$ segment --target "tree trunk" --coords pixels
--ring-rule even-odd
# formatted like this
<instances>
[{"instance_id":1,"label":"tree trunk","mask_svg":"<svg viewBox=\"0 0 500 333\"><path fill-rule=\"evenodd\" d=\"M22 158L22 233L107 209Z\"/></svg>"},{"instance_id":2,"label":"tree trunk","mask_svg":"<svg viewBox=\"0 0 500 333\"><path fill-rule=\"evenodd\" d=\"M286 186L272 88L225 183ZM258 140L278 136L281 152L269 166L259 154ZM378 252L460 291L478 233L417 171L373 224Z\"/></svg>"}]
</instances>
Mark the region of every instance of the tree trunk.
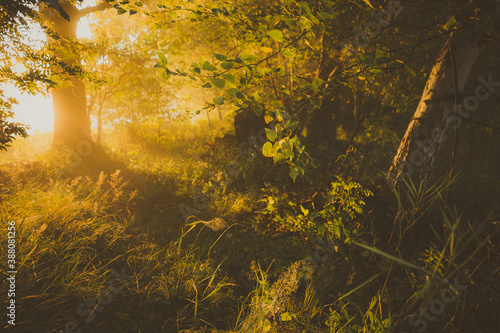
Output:
<instances>
[{"instance_id":1,"label":"tree trunk","mask_svg":"<svg viewBox=\"0 0 500 333\"><path fill-rule=\"evenodd\" d=\"M208 123L209 129L212 129L212 125L210 117L209 112L210 111L206 110L206 114Z\"/></svg>"},{"instance_id":2,"label":"tree trunk","mask_svg":"<svg viewBox=\"0 0 500 333\"><path fill-rule=\"evenodd\" d=\"M68 74L63 71L68 83L63 87L53 89L52 93L54 112L54 130L53 145L56 149L62 146L68 147L70 155L68 164L60 174L67 176L83 173L91 175L100 171L96 169L97 161L107 169L112 168L106 155L102 149L96 145L91 135L91 125L90 116L87 110L85 83L79 78ZM65 19L59 11L51 8L45 10L42 14L49 24L46 30L48 44L54 51L54 55L66 66L80 66L80 59L78 55L68 55L66 48L76 37L77 24L80 18L88 13L112 7L109 3L102 3L96 6L79 10L67 0L61 0L56 3L68 15ZM54 67L54 71L59 70Z\"/></svg>"},{"instance_id":3,"label":"tree trunk","mask_svg":"<svg viewBox=\"0 0 500 333\"><path fill-rule=\"evenodd\" d=\"M460 124L464 111L462 106L455 104L458 93L463 91L470 72L479 54L479 50L476 39L470 28L452 33L442 49L430 74L420 101L394 158L388 174L388 182L393 187L405 177L411 180L417 187L421 184L425 188L441 147L447 137L446 132L452 127L457 128Z\"/></svg>"},{"instance_id":4,"label":"tree trunk","mask_svg":"<svg viewBox=\"0 0 500 333\"><path fill-rule=\"evenodd\" d=\"M338 99L334 98L332 93L327 93L321 104L321 106L313 111L308 125L307 136L308 141L314 144L319 144L324 143L329 147L333 147L336 141L338 124L335 118L340 103Z\"/></svg>"},{"instance_id":5,"label":"tree trunk","mask_svg":"<svg viewBox=\"0 0 500 333\"><path fill-rule=\"evenodd\" d=\"M79 79L71 78L69 87L54 89L52 92L54 112L54 143L62 143L70 147L75 148L80 140L89 137L90 129L90 119L86 111L86 99L84 83Z\"/></svg>"},{"instance_id":6,"label":"tree trunk","mask_svg":"<svg viewBox=\"0 0 500 333\"><path fill-rule=\"evenodd\" d=\"M311 114L307 127L307 140L312 143L317 144L325 143L329 147L333 147L335 144L337 136L338 120L336 119L340 105L339 89L326 91L321 100L321 104L319 108L314 108ZM323 50L319 66L316 75L327 83L339 69L339 64L327 57L327 50ZM330 84L326 83L326 89L330 88ZM324 42L323 35L322 38L322 43Z\"/></svg>"},{"instance_id":7,"label":"tree trunk","mask_svg":"<svg viewBox=\"0 0 500 333\"><path fill-rule=\"evenodd\" d=\"M85 85L80 79L73 77L68 77L68 86L53 89L52 93L54 112L54 145L63 144L75 149L78 143L84 134L89 136L90 130L90 119L86 110L86 98ZM64 55L64 49L68 43L67 39L76 39L76 35L77 23L79 19L78 10L69 3L60 1L60 6L69 15L69 21L62 17L60 13L52 9L48 10L45 14L47 19L52 25L53 32L57 33L56 37L47 32L47 38L49 45L54 51L55 55L68 66L79 64L79 59L72 58Z\"/></svg>"},{"instance_id":8,"label":"tree trunk","mask_svg":"<svg viewBox=\"0 0 500 333\"><path fill-rule=\"evenodd\" d=\"M52 90L54 113L54 145L64 144L76 151L82 143L93 143L91 136L91 126L90 117L87 112L85 83L77 77L69 77L67 86L60 88L56 88ZM51 9L47 9L43 14L51 26L52 31L47 30L47 40L50 47L54 49L55 55L68 66L77 65L81 64L78 56L69 56L65 55L64 48L69 44L69 40L76 38L77 23L81 17L91 12L111 7L111 5L104 3L97 6L78 10L68 0L63 0L58 2L61 9L69 16L69 20L63 17L57 10Z\"/></svg>"},{"instance_id":9,"label":"tree trunk","mask_svg":"<svg viewBox=\"0 0 500 333\"><path fill-rule=\"evenodd\" d=\"M461 125L462 119L470 117L471 113L477 110L479 101L487 98L488 92L495 84L490 75L487 82L482 76L478 77L481 84L475 90L475 95L468 96L462 101L457 100L463 91L471 70L479 55L481 31L473 25L469 25L452 33L445 44L439 55L428 79L422 96L415 113L400 144L388 173L388 184L393 188L405 178L411 181L417 187L421 185L425 189L438 154L447 137L446 132L451 128L456 129ZM487 1L477 1L472 4L481 6L480 18L481 22L477 26L493 25L500 10L500 0L496 0L495 3ZM492 6L496 8L488 8Z\"/></svg>"},{"instance_id":10,"label":"tree trunk","mask_svg":"<svg viewBox=\"0 0 500 333\"><path fill-rule=\"evenodd\" d=\"M222 111L222 106L220 106L216 109L218 109L218 113L219 123L222 123L223 122Z\"/></svg>"},{"instance_id":11,"label":"tree trunk","mask_svg":"<svg viewBox=\"0 0 500 333\"><path fill-rule=\"evenodd\" d=\"M97 144L100 145L101 145L102 141L103 131L103 125L102 112L103 102L101 98L99 105L98 114L98 119L97 138Z\"/></svg>"}]
</instances>

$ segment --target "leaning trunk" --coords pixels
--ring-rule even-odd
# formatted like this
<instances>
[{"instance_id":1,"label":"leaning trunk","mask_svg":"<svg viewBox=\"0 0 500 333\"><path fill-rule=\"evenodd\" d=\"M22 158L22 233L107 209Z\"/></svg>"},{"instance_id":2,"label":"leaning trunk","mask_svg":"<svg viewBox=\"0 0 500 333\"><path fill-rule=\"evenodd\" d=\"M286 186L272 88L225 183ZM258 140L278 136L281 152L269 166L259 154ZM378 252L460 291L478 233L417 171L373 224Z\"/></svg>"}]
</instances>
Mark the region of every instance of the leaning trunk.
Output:
<instances>
[{"instance_id":1,"label":"leaning trunk","mask_svg":"<svg viewBox=\"0 0 500 333\"><path fill-rule=\"evenodd\" d=\"M480 85L474 90L475 94L458 101L458 97L462 94L472 68L478 57L480 48L481 29L474 29L480 26L492 26L500 13L500 0L494 2L480 1L473 2L481 8L479 17L480 23L474 23L452 33L441 51L428 79L421 100L396 153L388 174L388 183L392 187L406 179L425 189L439 152L447 137L447 133L450 128L457 129L460 125L463 118L467 118L478 109L480 100L486 100L496 83L492 81L491 75L486 79L479 77Z\"/></svg>"},{"instance_id":2,"label":"leaning trunk","mask_svg":"<svg viewBox=\"0 0 500 333\"><path fill-rule=\"evenodd\" d=\"M477 58L479 50L471 30L466 29L452 33L441 51L428 79L422 96L415 113L400 144L389 171L388 182L392 186L402 182L403 178L410 180L418 186L422 183L425 188L441 147L446 138L446 134L450 128L459 126L460 119L464 111L462 107L457 105L457 100L458 93L463 91L471 69Z\"/></svg>"}]
</instances>

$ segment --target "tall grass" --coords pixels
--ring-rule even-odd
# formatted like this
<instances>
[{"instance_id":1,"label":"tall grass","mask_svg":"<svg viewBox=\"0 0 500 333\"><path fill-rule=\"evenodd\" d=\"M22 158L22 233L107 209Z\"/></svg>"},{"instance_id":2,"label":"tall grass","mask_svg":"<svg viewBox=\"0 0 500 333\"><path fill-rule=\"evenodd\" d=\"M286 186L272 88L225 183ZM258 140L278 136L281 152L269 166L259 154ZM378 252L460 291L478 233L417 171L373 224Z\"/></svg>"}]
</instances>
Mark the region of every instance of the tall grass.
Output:
<instances>
[{"instance_id":1,"label":"tall grass","mask_svg":"<svg viewBox=\"0 0 500 333\"><path fill-rule=\"evenodd\" d=\"M256 163L247 174L243 173L214 192L198 221L185 224L177 208L178 201L189 205L194 187L207 192L227 160L239 158L237 151L217 140L221 133L214 131L199 134L199 144L188 151L180 138L169 138L159 145L164 151L147 150L143 144L121 145L112 154L126 165L128 169L91 179L86 177L62 180L57 177L63 163L56 157L33 152L19 141L13 151L1 155L0 250L7 253L7 221L16 221L18 308L17 332L64 332L66 324L73 322L84 332L243 332L245 327L258 332L404 332L467 332L479 325L484 333L498 321L487 308L482 315L474 308L497 307L499 254L497 216L485 214L475 221L465 219L443 193L454 188L452 182L443 181L425 190L407 182L395 194L393 202L383 203L394 208L390 216L383 218L368 212L381 207L366 207L353 221L356 228L372 224L372 230L364 227L353 242L327 242L278 228L262 211L262 202L269 203L269 194L259 190L247 175L265 175L277 190L273 194L273 209L281 214L293 204L304 212L323 209L320 195L331 193L330 201L350 199L348 192L334 193L327 188L311 188L307 183L283 184L279 169ZM449 284L467 288L453 291L455 296L437 315L429 312ZM318 257L317 268L310 274L287 276L297 262ZM118 273L128 275L129 283L106 299ZM382 223L393 223L392 234L379 235L376 228ZM283 284L291 287L285 298L276 292ZM222 221L221 228L210 228L210 221ZM300 223L299 215L290 214L290 221ZM280 187L292 192L291 196L281 195ZM7 294L7 284L1 284L0 293ZM5 279L6 271L3 265L0 273ZM148 218L159 217L153 224Z\"/></svg>"}]
</instances>

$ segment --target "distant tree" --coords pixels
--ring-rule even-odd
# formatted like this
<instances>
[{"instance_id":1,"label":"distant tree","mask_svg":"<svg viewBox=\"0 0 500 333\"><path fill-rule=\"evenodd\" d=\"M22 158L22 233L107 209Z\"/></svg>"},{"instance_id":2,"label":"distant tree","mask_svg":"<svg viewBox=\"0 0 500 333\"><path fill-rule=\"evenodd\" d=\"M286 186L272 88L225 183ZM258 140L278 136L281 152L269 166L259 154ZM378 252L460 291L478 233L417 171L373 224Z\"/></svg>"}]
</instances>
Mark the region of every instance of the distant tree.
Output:
<instances>
[{"instance_id":1,"label":"distant tree","mask_svg":"<svg viewBox=\"0 0 500 333\"><path fill-rule=\"evenodd\" d=\"M152 71L158 61L157 55L165 44L172 43L172 36L179 38L173 31L166 34L154 26L154 22L145 15L135 15L131 17L119 16L112 13L103 12L96 14L90 25L93 37L85 44L92 50L84 55L85 68L94 73L98 80L90 81L87 89L88 103L88 113L97 119L98 130L97 135L98 142L102 136L105 125L116 125L142 137L155 140L156 145L160 143L163 135L161 128L165 128L165 123L186 116L178 112L179 106L189 101L190 84L176 84L173 80L169 81L164 79L165 73L157 69ZM173 64L178 53L187 58L189 57L182 52L190 46L180 45L175 48L168 48L168 58ZM141 10L149 10L148 6L144 5Z\"/></svg>"}]
</instances>

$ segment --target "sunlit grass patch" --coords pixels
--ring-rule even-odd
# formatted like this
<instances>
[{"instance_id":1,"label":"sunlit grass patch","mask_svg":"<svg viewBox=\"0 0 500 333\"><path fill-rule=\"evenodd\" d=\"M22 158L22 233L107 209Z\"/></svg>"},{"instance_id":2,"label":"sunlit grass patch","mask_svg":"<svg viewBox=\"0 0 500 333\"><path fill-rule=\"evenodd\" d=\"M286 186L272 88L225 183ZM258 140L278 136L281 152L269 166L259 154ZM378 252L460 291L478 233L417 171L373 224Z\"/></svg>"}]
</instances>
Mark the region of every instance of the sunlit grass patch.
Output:
<instances>
[{"instance_id":1,"label":"sunlit grass patch","mask_svg":"<svg viewBox=\"0 0 500 333\"><path fill-rule=\"evenodd\" d=\"M1 227L1 251L7 253L6 229L8 221L16 221L16 232L17 284L20 290L16 297L19 303L18 316L25 321L17 324L24 330L52 331L63 327L69 322L76 322L83 331L99 331L106 327L113 330L117 328L117 320L124 329L132 327L149 327L155 331L167 322L176 325L179 321L189 326L201 324L197 316L211 316L213 322L217 321L216 309L221 306L226 307L231 297L231 285L224 277L218 263L199 258L195 249L180 250L176 242L159 247L143 234L133 235L129 227L135 219L128 208L137 193L129 188L118 172L112 175L101 174L97 180L82 177L64 181L57 180L42 184L27 181L12 191L3 194L0 213ZM103 315L95 311L95 318L86 323L91 313L82 314L100 294L105 293L115 273L123 270L135 277L120 294L112 295L113 302L105 305ZM1 292L6 294L7 285L2 283Z\"/></svg>"},{"instance_id":2,"label":"sunlit grass patch","mask_svg":"<svg viewBox=\"0 0 500 333\"><path fill-rule=\"evenodd\" d=\"M11 147L7 147L7 151L0 151L0 164L3 164L13 162L27 161L36 159L44 155L51 147L53 135L51 132L41 133L34 132L34 134L26 138L17 138L12 142Z\"/></svg>"},{"instance_id":3,"label":"sunlit grass patch","mask_svg":"<svg viewBox=\"0 0 500 333\"><path fill-rule=\"evenodd\" d=\"M113 266L114 261L123 261L120 254L115 253L117 244L128 238L124 231L132 217L122 213L114 205L122 194L117 177L113 177L108 181L103 180L99 183L93 183L89 180L78 179L71 182L57 181L43 185L29 182L12 193L3 194L0 217L2 232L1 250L6 253L6 229L7 221L16 221L16 266L19 291L17 298L22 305L19 309L20 316L40 320L39 324L43 327L62 319L53 310L69 300L77 298L102 283L105 275ZM6 292L6 285L2 284L2 292ZM103 191L103 185L107 185L108 189Z\"/></svg>"},{"instance_id":4,"label":"sunlit grass patch","mask_svg":"<svg viewBox=\"0 0 500 333\"><path fill-rule=\"evenodd\" d=\"M498 257L484 230L493 230L491 223L477 224L464 220L442 200L441 191L419 197L415 187L396 193L396 200L384 202L395 209L386 220L371 215L368 189L356 177L357 154L348 151L331 166L332 175L319 174L308 183L303 178L291 183L287 170L265 164L264 158L245 164L241 172L228 176L224 174L228 161L244 162L233 142L209 131L200 131L195 142L182 142L184 134L158 142L161 150L151 149L143 143L116 142L110 154L125 163L124 171L92 178L84 177L62 180L57 176L64 163L49 154L5 160L0 167L2 188L0 205L3 237L7 220L16 220L18 249L19 316L27 320L18 326L27 331L60 331L69 322L76 322L83 332L121 331L146 332L178 331L195 332L234 331L242 321L258 320L259 332L388 332L407 327L412 311L433 301L448 275L457 274L477 301L497 266ZM276 282L283 283L282 272L310 258L319 258L313 274L290 279L293 291L269 313L269 302L276 299ZM452 323L456 307L467 307L466 299L457 297L429 327L429 331ZM123 271L131 277L130 282L101 305L92 303L106 293L117 272ZM208 199L195 218L205 220L186 227L178 204L194 207L201 194ZM393 242L380 242L380 223L394 224ZM204 223L216 218L228 221L222 230L213 230ZM308 222L314 222L314 232L304 232ZM327 232L318 228L329 223L334 227ZM82 314L81 308L95 310L93 314ZM418 242L405 242L410 233ZM1 251L5 250L6 242L2 239ZM315 248L320 243L332 246ZM326 165L314 170L325 171ZM492 268L483 268L491 262Z\"/></svg>"}]
</instances>

